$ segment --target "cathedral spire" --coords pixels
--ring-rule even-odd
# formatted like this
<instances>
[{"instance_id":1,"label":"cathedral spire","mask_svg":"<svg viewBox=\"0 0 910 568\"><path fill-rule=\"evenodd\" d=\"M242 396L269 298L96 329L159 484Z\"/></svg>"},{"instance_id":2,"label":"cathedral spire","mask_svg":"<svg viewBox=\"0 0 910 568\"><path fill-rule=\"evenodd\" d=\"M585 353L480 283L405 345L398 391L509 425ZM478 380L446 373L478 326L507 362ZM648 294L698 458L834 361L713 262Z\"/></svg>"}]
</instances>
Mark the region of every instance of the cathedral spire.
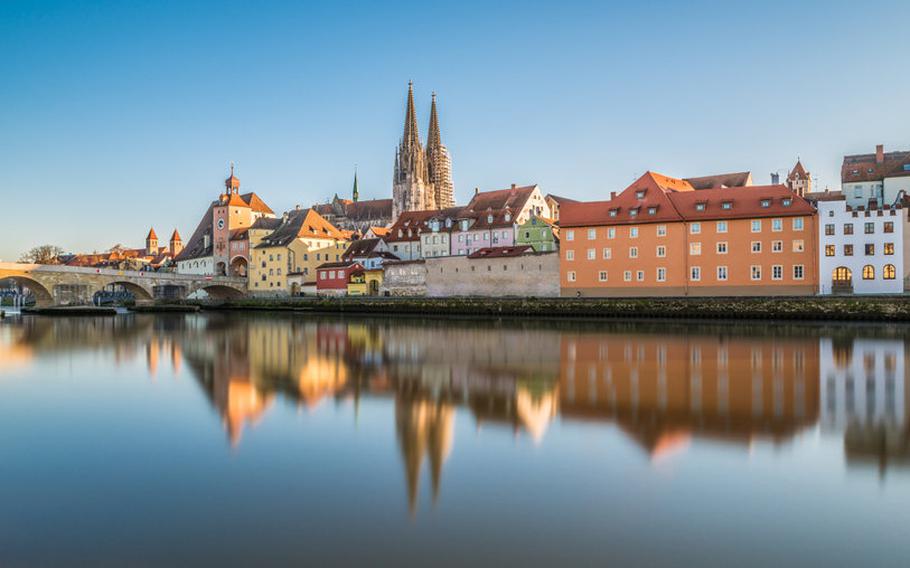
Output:
<instances>
[{"instance_id":1,"label":"cathedral spire","mask_svg":"<svg viewBox=\"0 0 910 568\"><path fill-rule=\"evenodd\" d=\"M357 170L355 166L353 186L352 193L352 198L354 202L357 202L359 199L358 180L357 175Z\"/></svg>"},{"instance_id":2,"label":"cathedral spire","mask_svg":"<svg viewBox=\"0 0 910 568\"><path fill-rule=\"evenodd\" d=\"M436 93L432 92L432 98L430 120L428 132L427 147L428 153L432 149L438 148L441 144L441 137L438 122L436 100Z\"/></svg>"},{"instance_id":3,"label":"cathedral spire","mask_svg":"<svg viewBox=\"0 0 910 568\"><path fill-rule=\"evenodd\" d=\"M407 147L419 147L419 136L413 92L413 82L409 81L407 101L406 116L402 144Z\"/></svg>"}]
</instances>

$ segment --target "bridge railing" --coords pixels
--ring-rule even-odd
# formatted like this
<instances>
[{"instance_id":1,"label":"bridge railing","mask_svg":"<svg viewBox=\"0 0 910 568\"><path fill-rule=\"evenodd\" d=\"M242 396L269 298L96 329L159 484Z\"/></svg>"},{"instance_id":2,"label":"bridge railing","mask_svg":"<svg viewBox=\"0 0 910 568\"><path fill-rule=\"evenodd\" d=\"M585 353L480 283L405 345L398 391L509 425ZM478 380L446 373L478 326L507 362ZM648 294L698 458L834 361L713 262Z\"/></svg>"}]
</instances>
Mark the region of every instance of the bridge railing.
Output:
<instances>
[{"instance_id":1,"label":"bridge railing","mask_svg":"<svg viewBox=\"0 0 910 568\"><path fill-rule=\"evenodd\" d=\"M5 270L28 273L34 272L45 273L50 272L108 276L128 278L148 278L172 281L183 281L188 282L209 281L222 284L242 284L246 282L246 278L239 277L181 274L172 272L134 271L104 268L82 267L75 267L63 265L48 265L17 263L0 263L0 271Z\"/></svg>"}]
</instances>

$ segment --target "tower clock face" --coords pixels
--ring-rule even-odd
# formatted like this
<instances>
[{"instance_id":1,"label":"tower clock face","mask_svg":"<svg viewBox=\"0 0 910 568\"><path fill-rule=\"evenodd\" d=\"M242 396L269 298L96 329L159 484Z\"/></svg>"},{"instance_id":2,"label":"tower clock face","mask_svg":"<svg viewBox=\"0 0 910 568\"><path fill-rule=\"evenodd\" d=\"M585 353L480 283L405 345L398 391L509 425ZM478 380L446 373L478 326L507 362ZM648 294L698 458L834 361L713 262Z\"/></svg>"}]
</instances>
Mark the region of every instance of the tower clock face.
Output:
<instances>
[{"instance_id":1,"label":"tower clock face","mask_svg":"<svg viewBox=\"0 0 910 568\"><path fill-rule=\"evenodd\" d=\"M219 218L217 222L217 225L219 229L223 229L225 225L225 222L223 218Z\"/></svg>"}]
</instances>

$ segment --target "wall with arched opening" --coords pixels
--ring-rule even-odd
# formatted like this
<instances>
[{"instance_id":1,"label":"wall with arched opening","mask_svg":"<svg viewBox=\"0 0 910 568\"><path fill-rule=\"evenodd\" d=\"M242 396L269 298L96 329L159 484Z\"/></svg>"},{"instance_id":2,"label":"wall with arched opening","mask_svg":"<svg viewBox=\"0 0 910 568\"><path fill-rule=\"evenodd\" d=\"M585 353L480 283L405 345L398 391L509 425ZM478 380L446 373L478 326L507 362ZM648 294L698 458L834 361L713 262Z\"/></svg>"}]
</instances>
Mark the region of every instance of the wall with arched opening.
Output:
<instances>
[{"instance_id":1,"label":"wall with arched opening","mask_svg":"<svg viewBox=\"0 0 910 568\"><path fill-rule=\"evenodd\" d=\"M242 256L237 256L232 259L230 265L230 276L239 277L246 277L248 273L248 262L246 258Z\"/></svg>"},{"instance_id":2,"label":"wall with arched opening","mask_svg":"<svg viewBox=\"0 0 910 568\"><path fill-rule=\"evenodd\" d=\"M197 289L205 292L210 298L218 300L237 299L241 298L245 295L243 292L229 286L214 284L213 285L203 286Z\"/></svg>"},{"instance_id":3,"label":"wall with arched opening","mask_svg":"<svg viewBox=\"0 0 910 568\"><path fill-rule=\"evenodd\" d=\"M112 291L117 292L121 290L127 292L133 301L137 303L144 302L149 302L153 300L153 294L144 287L129 281L114 281L107 284L102 290L98 290L95 294L96 301L100 295L105 295ZM111 298L112 303L120 303L124 301L128 302L130 298L125 298L119 294Z\"/></svg>"},{"instance_id":4,"label":"wall with arched opening","mask_svg":"<svg viewBox=\"0 0 910 568\"><path fill-rule=\"evenodd\" d=\"M54 305L54 298L52 292L41 283L31 278L23 276L9 276L0 278L0 284L6 281L14 282L19 287L27 290L34 295L36 307L48 307Z\"/></svg>"}]
</instances>

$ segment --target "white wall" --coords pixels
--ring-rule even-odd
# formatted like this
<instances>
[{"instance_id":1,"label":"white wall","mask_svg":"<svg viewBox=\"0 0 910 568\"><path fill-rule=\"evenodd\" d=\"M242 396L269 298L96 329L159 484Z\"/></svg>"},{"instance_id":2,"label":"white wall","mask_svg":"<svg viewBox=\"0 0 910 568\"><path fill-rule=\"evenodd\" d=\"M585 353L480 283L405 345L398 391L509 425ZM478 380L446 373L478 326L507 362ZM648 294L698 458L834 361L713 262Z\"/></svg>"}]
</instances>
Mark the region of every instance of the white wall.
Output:
<instances>
[{"instance_id":1,"label":"white wall","mask_svg":"<svg viewBox=\"0 0 910 568\"><path fill-rule=\"evenodd\" d=\"M207 275L214 275L214 261L213 257L202 257L196 259L181 261L177 262L177 272L180 274Z\"/></svg>"},{"instance_id":2,"label":"white wall","mask_svg":"<svg viewBox=\"0 0 910 568\"><path fill-rule=\"evenodd\" d=\"M854 294L901 293L904 287L904 234L907 229L903 210L859 211L855 217L846 208L846 200L818 201L819 269L819 293L830 295L834 268L845 265L851 272ZM896 277L893 281L882 278L885 264L895 265ZM862 271L865 265L872 265L875 269L875 279L863 280ZM865 244L875 244L875 254L869 257L865 254ZM894 243L894 255L884 255L885 243ZM894 233L884 233L884 222L894 222ZM844 256L844 244L853 244L853 256ZM868 221L874 223L874 234L865 234L865 225ZM845 235L843 229L846 223L853 223L853 235ZM835 257L826 256L826 245L835 245ZM827 224L834 224L835 235L829 236L825 234Z\"/></svg>"}]
</instances>

